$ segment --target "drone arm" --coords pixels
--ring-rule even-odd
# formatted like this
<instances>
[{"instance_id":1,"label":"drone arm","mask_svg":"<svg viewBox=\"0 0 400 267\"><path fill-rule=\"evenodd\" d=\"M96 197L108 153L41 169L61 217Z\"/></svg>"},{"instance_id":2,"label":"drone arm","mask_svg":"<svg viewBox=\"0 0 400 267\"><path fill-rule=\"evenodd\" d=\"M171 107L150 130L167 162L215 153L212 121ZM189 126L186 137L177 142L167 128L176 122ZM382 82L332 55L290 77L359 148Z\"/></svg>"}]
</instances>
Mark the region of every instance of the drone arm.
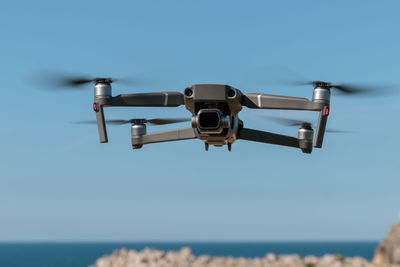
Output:
<instances>
[{"instance_id":1,"label":"drone arm","mask_svg":"<svg viewBox=\"0 0 400 267\"><path fill-rule=\"evenodd\" d=\"M107 143L108 141L108 140L104 115L103 105L99 104L93 104L95 105L94 107L96 114L96 118L98 129L100 143Z\"/></svg>"},{"instance_id":2,"label":"drone arm","mask_svg":"<svg viewBox=\"0 0 400 267\"><path fill-rule=\"evenodd\" d=\"M132 145L139 145L146 144L163 142L174 141L184 140L197 138L193 128L182 128L184 129L179 129L167 131L152 133L139 136L132 136Z\"/></svg>"},{"instance_id":3,"label":"drone arm","mask_svg":"<svg viewBox=\"0 0 400 267\"><path fill-rule=\"evenodd\" d=\"M320 110L319 118L316 130L315 138L314 143L314 147L319 148L323 147L322 146L324 136L326 128L327 121L329 113L329 107L327 104L326 107L325 105L321 111Z\"/></svg>"},{"instance_id":4,"label":"drone arm","mask_svg":"<svg viewBox=\"0 0 400 267\"><path fill-rule=\"evenodd\" d=\"M184 104L184 99L182 94L178 92L158 92L156 93L152 93L130 94L124 94L112 97L107 100L107 104L105 106L130 106L153 107L176 107Z\"/></svg>"},{"instance_id":5,"label":"drone arm","mask_svg":"<svg viewBox=\"0 0 400 267\"><path fill-rule=\"evenodd\" d=\"M238 139L259 142L272 144L292 147L299 148L299 141L298 139L293 137L276 134L268 132L250 129L246 128L243 128L239 130L238 135Z\"/></svg>"},{"instance_id":6,"label":"drone arm","mask_svg":"<svg viewBox=\"0 0 400 267\"><path fill-rule=\"evenodd\" d=\"M241 100L241 104L249 108L260 109L273 109L296 110L302 110L319 111L323 108L322 104L317 102L311 101L306 98L293 97L273 95L261 94L250 93L250 94L243 95Z\"/></svg>"},{"instance_id":7,"label":"drone arm","mask_svg":"<svg viewBox=\"0 0 400 267\"><path fill-rule=\"evenodd\" d=\"M275 109L298 110L303 110L318 111L320 112L318 124L316 129L316 133L314 143L314 147L318 148L322 147L323 140L329 113L329 102L323 101L311 101L305 98L272 95L258 94L247 94L242 96L242 105L249 108L268 109Z\"/></svg>"}]
</instances>

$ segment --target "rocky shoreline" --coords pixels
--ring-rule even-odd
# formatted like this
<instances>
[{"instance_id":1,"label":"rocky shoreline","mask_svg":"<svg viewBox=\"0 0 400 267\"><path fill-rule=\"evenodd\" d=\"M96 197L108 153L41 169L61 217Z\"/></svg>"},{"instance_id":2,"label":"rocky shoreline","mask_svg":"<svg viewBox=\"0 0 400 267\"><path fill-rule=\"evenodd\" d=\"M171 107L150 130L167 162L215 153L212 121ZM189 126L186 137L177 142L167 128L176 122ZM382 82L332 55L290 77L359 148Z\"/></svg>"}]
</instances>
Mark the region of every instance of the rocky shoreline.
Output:
<instances>
[{"instance_id":1,"label":"rocky shoreline","mask_svg":"<svg viewBox=\"0 0 400 267\"><path fill-rule=\"evenodd\" d=\"M381 243L380 243L375 252L374 261L376 263L389 263L400 264L400 223L399 223L392 225L392 226Z\"/></svg>"},{"instance_id":2,"label":"rocky shoreline","mask_svg":"<svg viewBox=\"0 0 400 267\"><path fill-rule=\"evenodd\" d=\"M389 265L377 264L360 257L344 257L340 255L325 255L321 257L309 256L302 258L297 255L277 255L270 253L261 258L255 258L213 257L204 255L195 257L190 249L186 247L178 251L170 251L166 252L154 249L147 248L141 251L122 249L116 250L110 255L104 256L98 259L95 264L89 267L167 267L171 266L178 267L202 267L206 266L211 267L261 267L265 266L278 267L325 267L329 266L338 267L363 267L386 266L400 266L400 265Z\"/></svg>"},{"instance_id":3,"label":"rocky shoreline","mask_svg":"<svg viewBox=\"0 0 400 267\"><path fill-rule=\"evenodd\" d=\"M340 255L325 255L321 257L309 256L302 258L298 255L277 255L270 253L261 258L225 257L214 257L205 255L199 256L194 255L189 247L183 248L179 251L170 251L166 252L149 248L139 251L123 249L116 250L110 255L103 256L97 260L95 264L89 267L168 267L172 266L177 267L255 267L335 267L357 267L400 266L400 222L392 226L382 242L379 245L376 250L373 262L360 257L344 257Z\"/></svg>"}]
</instances>

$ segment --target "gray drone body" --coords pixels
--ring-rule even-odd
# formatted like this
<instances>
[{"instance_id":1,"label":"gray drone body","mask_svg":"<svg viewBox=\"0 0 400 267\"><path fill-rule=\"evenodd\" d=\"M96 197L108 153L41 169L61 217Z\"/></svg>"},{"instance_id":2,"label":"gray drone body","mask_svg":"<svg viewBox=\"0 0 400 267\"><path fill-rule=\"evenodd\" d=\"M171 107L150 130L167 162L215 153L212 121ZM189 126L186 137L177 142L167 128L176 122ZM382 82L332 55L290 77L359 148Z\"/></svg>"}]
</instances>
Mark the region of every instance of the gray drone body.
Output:
<instances>
[{"instance_id":1,"label":"gray drone body","mask_svg":"<svg viewBox=\"0 0 400 267\"><path fill-rule=\"evenodd\" d=\"M312 100L304 98L253 93L244 95L240 90L228 85L212 84L196 84L186 88L183 93L177 92L165 92L134 94L128 94L112 96L111 79L97 79L95 82L94 109L96 113L96 119L101 143L108 142L104 112L104 107L124 106L129 107L176 107L183 104L192 115L191 122L192 127L161 132L147 133L146 120L137 119L131 121L132 145L134 149L140 148L145 144L192 139L196 138L203 141L207 150L209 145L220 146L227 145L229 150L234 142L239 139L245 140L299 148L305 153L311 153L313 147L321 148L323 141L327 120L329 114L330 94L329 84L318 82L314 83L314 91ZM306 110L320 112L314 139L314 131L310 125L300 125L297 138L268 132L245 128L243 122L238 115L243 107L254 109Z\"/></svg>"}]
</instances>

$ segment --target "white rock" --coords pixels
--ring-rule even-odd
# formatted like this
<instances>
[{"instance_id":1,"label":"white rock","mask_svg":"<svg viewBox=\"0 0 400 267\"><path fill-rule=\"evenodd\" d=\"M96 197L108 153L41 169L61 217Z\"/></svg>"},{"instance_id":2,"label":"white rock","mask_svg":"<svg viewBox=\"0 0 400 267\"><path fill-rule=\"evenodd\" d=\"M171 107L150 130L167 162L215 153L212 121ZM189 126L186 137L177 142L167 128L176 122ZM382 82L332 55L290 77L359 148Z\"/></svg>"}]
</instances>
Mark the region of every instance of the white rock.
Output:
<instances>
[{"instance_id":1,"label":"white rock","mask_svg":"<svg viewBox=\"0 0 400 267\"><path fill-rule=\"evenodd\" d=\"M267 253L269 254L266 254L265 258L268 262L272 262L276 261L277 258L275 254L271 253Z\"/></svg>"},{"instance_id":2,"label":"white rock","mask_svg":"<svg viewBox=\"0 0 400 267\"><path fill-rule=\"evenodd\" d=\"M92 267L229 267L312 267L378 267L378 266L360 257L346 258L344 259L336 255L325 255L319 258L312 256L308 256L303 259L296 255L282 255L278 256L271 253L266 254L264 258L245 258L241 257L237 258L229 257L211 257L206 255L195 257L189 248L183 248L179 251L170 251L166 253L162 251L147 248L141 251L123 249L115 251L111 255L100 257Z\"/></svg>"},{"instance_id":3,"label":"white rock","mask_svg":"<svg viewBox=\"0 0 400 267\"><path fill-rule=\"evenodd\" d=\"M307 255L309 256L304 257L303 261L305 261L303 262L309 266L313 266L317 265L318 261L318 258L317 257L312 255Z\"/></svg>"}]
</instances>

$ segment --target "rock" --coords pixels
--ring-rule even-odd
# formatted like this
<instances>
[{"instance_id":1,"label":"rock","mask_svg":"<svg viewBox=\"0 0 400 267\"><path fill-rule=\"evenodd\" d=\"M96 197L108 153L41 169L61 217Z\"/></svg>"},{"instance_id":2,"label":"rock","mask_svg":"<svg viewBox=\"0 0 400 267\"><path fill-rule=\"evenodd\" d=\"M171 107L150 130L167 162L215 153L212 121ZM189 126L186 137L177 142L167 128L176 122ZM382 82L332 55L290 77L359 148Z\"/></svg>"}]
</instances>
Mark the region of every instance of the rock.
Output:
<instances>
[{"instance_id":1,"label":"rock","mask_svg":"<svg viewBox=\"0 0 400 267\"><path fill-rule=\"evenodd\" d=\"M296 254L292 255L283 255L278 258L278 262L283 266L290 267L294 267L303 265L303 263L300 257Z\"/></svg>"},{"instance_id":2,"label":"rock","mask_svg":"<svg viewBox=\"0 0 400 267\"><path fill-rule=\"evenodd\" d=\"M360 257L345 258L339 255L325 255L321 257L309 256L302 258L297 255L277 255L270 253L266 254L263 258L226 257L194 256L189 248L183 248L179 251L173 251L165 252L153 249L146 248L141 251L122 249L114 251L112 255L100 257L92 267L378 267L379 265L372 263ZM393 250L393 258L400 252L400 250Z\"/></svg>"},{"instance_id":3,"label":"rock","mask_svg":"<svg viewBox=\"0 0 400 267\"><path fill-rule=\"evenodd\" d=\"M318 262L318 258L316 256L310 255L308 256L306 256L303 261L304 261L305 266L316 266Z\"/></svg>"},{"instance_id":4,"label":"rock","mask_svg":"<svg viewBox=\"0 0 400 267\"><path fill-rule=\"evenodd\" d=\"M360 257L354 257L346 259L347 266L348 265L354 267L365 267L370 263L364 259Z\"/></svg>"},{"instance_id":5,"label":"rock","mask_svg":"<svg viewBox=\"0 0 400 267\"><path fill-rule=\"evenodd\" d=\"M373 262L379 264L400 264L400 223L396 223L398 224L393 225L387 234L384 239L379 245L375 251L375 254Z\"/></svg>"},{"instance_id":6,"label":"rock","mask_svg":"<svg viewBox=\"0 0 400 267\"><path fill-rule=\"evenodd\" d=\"M321 258L319 260L317 264L315 265L318 267L323 267L340 266L342 265L340 261L338 260L338 256L334 255L330 255L328 254L326 255L325 255Z\"/></svg>"},{"instance_id":7,"label":"rock","mask_svg":"<svg viewBox=\"0 0 400 267\"><path fill-rule=\"evenodd\" d=\"M271 253L267 253L265 257L267 261L272 263L272 262L276 261L277 258L275 254Z\"/></svg>"}]
</instances>

